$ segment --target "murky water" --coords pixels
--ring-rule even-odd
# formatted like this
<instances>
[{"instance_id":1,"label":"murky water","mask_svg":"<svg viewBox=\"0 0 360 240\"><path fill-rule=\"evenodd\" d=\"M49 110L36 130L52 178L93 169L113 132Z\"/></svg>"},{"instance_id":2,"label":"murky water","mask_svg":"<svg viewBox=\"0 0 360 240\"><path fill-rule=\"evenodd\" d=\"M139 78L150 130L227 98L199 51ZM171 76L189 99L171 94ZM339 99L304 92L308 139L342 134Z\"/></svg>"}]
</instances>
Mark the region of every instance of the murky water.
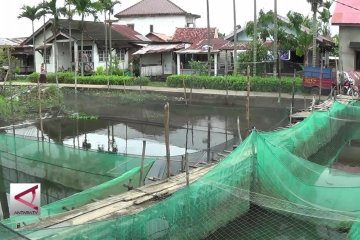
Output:
<instances>
[{"instance_id":1,"label":"murky water","mask_svg":"<svg viewBox=\"0 0 360 240\"><path fill-rule=\"evenodd\" d=\"M157 100L140 103L131 103L118 102L118 96L104 97L97 95L80 94L76 96L70 93L65 93L65 108L97 117L93 120L78 120L60 116L44 120L44 133L45 141L63 144L82 149L84 140L90 145L92 150L104 149L106 151L112 151L115 145L119 154L129 154L142 155L142 142L146 140L146 156L155 156L158 160L150 171L149 176L161 178L165 172L164 158L165 154L163 118L164 114L164 105L167 100ZM170 153L172 157L172 172L176 175L181 169L181 158L187 149L191 164L195 165L198 162L219 158L221 152L225 149L231 149L238 141L239 129L244 139L248 134L249 126L254 126L260 130L269 130L288 125L288 111L284 109L265 107L251 108L251 123L246 122L245 107L232 107L213 104L193 104L186 107L182 102L170 101ZM81 190L72 188L71 184L66 186L33 177L30 172L23 172L17 169L1 168L3 187L8 194L10 183L23 182L38 182L42 184L42 204L46 204L71 195ZM15 128L15 134L36 139L40 135L40 125L38 121L33 123ZM13 129L5 129L7 133L11 134ZM240 124L238 129L238 117Z\"/></svg>"}]
</instances>

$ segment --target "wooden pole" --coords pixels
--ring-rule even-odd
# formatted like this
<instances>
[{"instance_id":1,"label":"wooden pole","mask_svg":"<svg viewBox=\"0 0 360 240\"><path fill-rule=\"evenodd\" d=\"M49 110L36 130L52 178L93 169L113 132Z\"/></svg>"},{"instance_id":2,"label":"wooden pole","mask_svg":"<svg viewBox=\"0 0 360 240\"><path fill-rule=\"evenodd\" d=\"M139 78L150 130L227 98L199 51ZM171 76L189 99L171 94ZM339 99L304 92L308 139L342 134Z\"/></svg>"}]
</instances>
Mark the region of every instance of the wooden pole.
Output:
<instances>
[{"instance_id":1,"label":"wooden pole","mask_svg":"<svg viewBox=\"0 0 360 240\"><path fill-rule=\"evenodd\" d=\"M339 94L339 89L340 91L339 86L339 81L340 83L339 78L338 70L339 71L338 61L339 60L335 59L336 69L336 93L334 95L336 99L336 95Z\"/></svg>"},{"instance_id":2,"label":"wooden pole","mask_svg":"<svg viewBox=\"0 0 360 240\"><path fill-rule=\"evenodd\" d=\"M211 140L211 131L210 133L211 123L210 125L211 118L209 114L208 119L208 124L207 139L207 161L210 162L210 156Z\"/></svg>"},{"instance_id":3,"label":"wooden pole","mask_svg":"<svg viewBox=\"0 0 360 240\"><path fill-rule=\"evenodd\" d=\"M170 155L169 138L169 103L166 103L164 109L164 125L165 139L166 151L167 169L167 178L169 178L171 174L170 173Z\"/></svg>"},{"instance_id":4,"label":"wooden pole","mask_svg":"<svg viewBox=\"0 0 360 240\"><path fill-rule=\"evenodd\" d=\"M237 73L237 41L237 36L236 17L236 5L235 0L233 0L233 9L234 25L234 54L233 58L234 64L234 68L233 75L236 75ZM227 63L227 50L226 53L226 60L225 62ZM226 66L226 76L227 74L227 65Z\"/></svg>"},{"instance_id":5,"label":"wooden pole","mask_svg":"<svg viewBox=\"0 0 360 240\"><path fill-rule=\"evenodd\" d=\"M139 185L140 187L144 185L144 179L143 181L144 175L144 161L146 149L146 142L147 141L143 140L143 145L142 156L141 163L140 176L140 180Z\"/></svg>"},{"instance_id":6,"label":"wooden pole","mask_svg":"<svg viewBox=\"0 0 360 240\"><path fill-rule=\"evenodd\" d=\"M320 56L321 60L320 75L319 81L320 79L319 87L320 85L319 90L319 104L320 102L322 91L322 79L323 75L322 77L323 73L323 53L321 52Z\"/></svg>"},{"instance_id":7,"label":"wooden pole","mask_svg":"<svg viewBox=\"0 0 360 240\"><path fill-rule=\"evenodd\" d=\"M246 112L247 126L249 130L250 128L250 66L248 66L247 71L247 97Z\"/></svg>"},{"instance_id":8,"label":"wooden pole","mask_svg":"<svg viewBox=\"0 0 360 240\"><path fill-rule=\"evenodd\" d=\"M292 85L292 95L291 106L291 110L292 112L294 107L294 103L295 87L296 71L296 69L294 69L294 73Z\"/></svg>"},{"instance_id":9,"label":"wooden pole","mask_svg":"<svg viewBox=\"0 0 360 240\"><path fill-rule=\"evenodd\" d=\"M186 183L188 187L189 185L189 163L188 154L186 151L185 155L186 169Z\"/></svg>"},{"instance_id":10,"label":"wooden pole","mask_svg":"<svg viewBox=\"0 0 360 240\"><path fill-rule=\"evenodd\" d=\"M208 49L207 54L208 60L207 65L208 63L208 76L211 76L211 47L210 49L211 44L210 40L211 36L210 31L210 19L209 4L209 0L206 0L207 8L207 41Z\"/></svg>"},{"instance_id":11,"label":"wooden pole","mask_svg":"<svg viewBox=\"0 0 360 240\"><path fill-rule=\"evenodd\" d=\"M239 140L239 144L241 144L243 140L242 139L240 128L240 119L238 115L237 120L237 127Z\"/></svg>"},{"instance_id":12,"label":"wooden pole","mask_svg":"<svg viewBox=\"0 0 360 240\"><path fill-rule=\"evenodd\" d=\"M277 0L274 0L274 34L273 49L274 53L272 54L274 55L273 76L276 77L277 75L277 68L278 60L277 62L278 54L278 45L277 47L278 41L278 27L277 4Z\"/></svg>"},{"instance_id":13,"label":"wooden pole","mask_svg":"<svg viewBox=\"0 0 360 240\"><path fill-rule=\"evenodd\" d=\"M257 33L257 7L256 0L254 0L254 28L253 45L253 76L256 76L256 70L257 52L257 40L258 42Z\"/></svg>"},{"instance_id":14,"label":"wooden pole","mask_svg":"<svg viewBox=\"0 0 360 240\"><path fill-rule=\"evenodd\" d=\"M183 77L183 84L184 92L184 96L186 107L188 105L187 98L187 94L185 80Z\"/></svg>"}]
</instances>

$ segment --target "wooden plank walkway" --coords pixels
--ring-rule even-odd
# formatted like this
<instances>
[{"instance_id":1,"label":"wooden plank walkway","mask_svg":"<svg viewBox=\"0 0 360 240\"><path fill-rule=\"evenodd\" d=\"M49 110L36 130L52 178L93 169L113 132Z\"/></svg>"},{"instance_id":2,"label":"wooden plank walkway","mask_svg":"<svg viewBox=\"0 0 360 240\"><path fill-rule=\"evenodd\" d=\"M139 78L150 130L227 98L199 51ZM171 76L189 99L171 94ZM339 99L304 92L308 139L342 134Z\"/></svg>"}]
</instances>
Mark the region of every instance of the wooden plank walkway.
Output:
<instances>
[{"instance_id":1,"label":"wooden plank walkway","mask_svg":"<svg viewBox=\"0 0 360 240\"><path fill-rule=\"evenodd\" d=\"M51 217L42 219L40 222L22 227L18 230L25 230L51 228L63 227L87 223L95 220L97 221L112 218L121 215L128 215L137 213L171 195L182 188L186 187L186 173L182 173L178 175L162 181L144 186L140 188L129 191L125 193L94 202L73 210ZM191 170L189 178L191 183L203 176L213 168L215 164L205 166Z\"/></svg>"},{"instance_id":2,"label":"wooden plank walkway","mask_svg":"<svg viewBox=\"0 0 360 240\"><path fill-rule=\"evenodd\" d=\"M334 101L333 99L329 99L317 105L311 106L305 110L303 111L292 114L290 117L292 119L292 123L295 123L303 120L309 116L311 115L312 111L326 111L333 105ZM337 95L336 100L337 101L344 104L348 104L349 102L358 100L358 99L351 96L343 95Z\"/></svg>"}]
</instances>

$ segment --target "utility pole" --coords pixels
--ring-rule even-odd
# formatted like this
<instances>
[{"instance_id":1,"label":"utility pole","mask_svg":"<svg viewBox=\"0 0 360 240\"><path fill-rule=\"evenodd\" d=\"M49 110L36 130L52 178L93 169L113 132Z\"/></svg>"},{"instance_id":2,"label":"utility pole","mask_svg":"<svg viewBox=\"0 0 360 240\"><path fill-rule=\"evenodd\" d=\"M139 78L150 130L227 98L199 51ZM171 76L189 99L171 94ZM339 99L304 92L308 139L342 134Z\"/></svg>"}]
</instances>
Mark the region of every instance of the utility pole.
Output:
<instances>
[{"instance_id":1,"label":"utility pole","mask_svg":"<svg viewBox=\"0 0 360 240\"><path fill-rule=\"evenodd\" d=\"M233 75L236 75L237 73L237 36L236 31L237 33L236 20L236 5L235 0L233 0L233 7L234 23L234 57L233 55L234 59L233 60L234 62ZM227 59L226 60L227 62Z\"/></svg>"},{"instance_id":2,"label":"utility pole","mask_svg":"<svg viewBox=\"0 0 360 240\"><path fill-rule=\"evenodd\" d=\"M278 29L277 6L277 0L274 0L274 33L273 50L273 55L274 59L273 66L273 77L276 77L277 73L277 66L278 60L277 62L278 54Z\"/></svg>"},{"instance_id":3,"label":"utility pole","mask_svg":"<svg viewBox=\"0 0 360 240\"><path fill-rule=\"evenodd\" d=\"M254 28L253 45L253 76L256 76L256 70L257 52L257 39L258 41L257 34L257 11L256 0L254 0Z\"/></svg>"},{"instance_id":4,"label":"utility pole","mask_svg":"<svg viewBox=\"0 0 360 240\"><path fill-rule=\"evenodd\" d=\"M210 37L211 39L210 32L210 21L209 4L209 0L206 0L207 6L207 39L208 37L207 42L208 47L207 51L208 63L207 61L208 65L208 76L212 75L211 74L211 52L210 45L211 47Z\"/></svg>"}]
</instances>

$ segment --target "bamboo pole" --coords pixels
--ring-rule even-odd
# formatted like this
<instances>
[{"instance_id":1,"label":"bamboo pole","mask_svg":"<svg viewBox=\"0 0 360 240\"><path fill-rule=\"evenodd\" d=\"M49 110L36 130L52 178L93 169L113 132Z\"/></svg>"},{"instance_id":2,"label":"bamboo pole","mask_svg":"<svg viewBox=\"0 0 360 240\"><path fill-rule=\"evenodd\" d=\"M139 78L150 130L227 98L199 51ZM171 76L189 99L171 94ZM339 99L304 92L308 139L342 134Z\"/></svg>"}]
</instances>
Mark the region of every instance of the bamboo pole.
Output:
<instances>
[{"instance_id":1,"label":"bamboo pole","mask_svg":"<svg viewBox=\"0 0 360 240\"><path fill-rule=\"evenodd\" d=\"M139 185L140 187L144 185L144 179L143 181L144 175L144 161L146 149L146 142L147 141L143 140L143 145L142 156L141 163L140 176L140 180Z\"/></svg>"},{"instance_id":2,"label":"bamboo pole","mask_svg":"<svg viewBox=\"0 0 360 240\"><path fill-rule=\"evenodd\" d=\"M247 99L246 108L246 112L247 126L249 130L250 128L250 66L248 66L247 71Z\"/></svg>"},{"instance_id":3,"label":"bamboo pole","mask_svg":"<svg viewBox=\"0 0 360 240\"><path fill-rule=\"evenodd\" d=\"M169 103L166 103L164 107L164 125L165 139L166 151L167 169L167 178L169 178L171 174L170 173L170 155L169 138Z\"/></svg>"},{"instance_id":4,"label":"bamboo pole","mask_svg":"<svg viewBox=\"0 0 360 240\"><path fill-rule=\"evenodd\" d=\"M187 98L187 94L185 80L183 77L183 84L184 92L184 96L186 107L188 104Z\"/></svg>"},{"instance_id":5,"label":"bamboo pole","mask_svg":"<svg viewBox=\"0 0 360 240\"><path fill-rule=\"evenodd\" d=\"M188 187L189 185L189 162L188 155L187 151L185 155L186 169L186 183Z\"/></svg>"},{"instance_id":6,"label":"bamboo pole","mask_svg":"<svg viewBox=\"0 0 360 240\"><path fill-rule=\"evenodd\" d=\"M292 95L291 106L291 110L292 112L294 107L294 103L295 87L296 71L294 68L294 74L292 84Z\"/></svg>"},{"instance_id":7,"label":"bamboo pole","mask_svg":"<svg viewBox=\"0 0 360 240\"><path fill-rule=\"evenodd\" d=\"M320 85L319 90L319 103L320 103L322 91L322 85L323 69L323 53L321 52L320 56L321 60L320 75L319 81L320 79L319 87Z\"/></svg>"},{"instance_id":8,"label":"bamboo pole","mask_svg":"<svg viewBox=\"0 0 360 240\"><path fill-rule=\"evenodd\" d=\"M238 115L237 120L237 127L239 140L239 144L241 144L243 142L241 134L240 125L240 119Z\"/></svg>"}]
</instances>

